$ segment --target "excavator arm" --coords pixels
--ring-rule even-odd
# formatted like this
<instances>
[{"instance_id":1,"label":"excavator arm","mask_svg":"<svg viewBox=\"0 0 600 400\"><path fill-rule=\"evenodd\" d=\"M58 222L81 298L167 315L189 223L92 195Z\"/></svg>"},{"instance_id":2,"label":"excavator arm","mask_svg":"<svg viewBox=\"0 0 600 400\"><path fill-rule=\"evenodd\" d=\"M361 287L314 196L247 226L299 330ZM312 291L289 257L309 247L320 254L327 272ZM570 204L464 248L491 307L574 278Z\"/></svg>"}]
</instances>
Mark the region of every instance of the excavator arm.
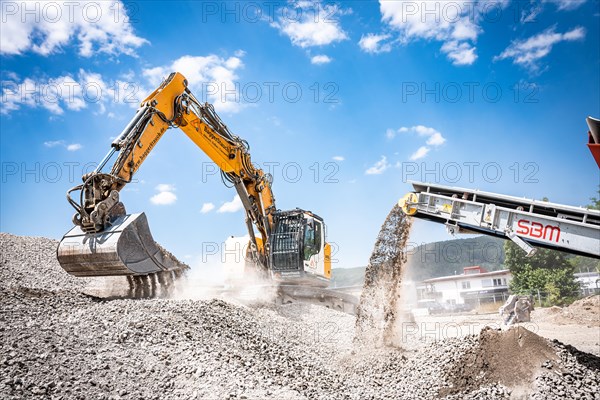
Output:
<instances>
[{"instance_id":1,"label":"excavator arm","mask_svg":"<svg viewBox=\"0 0 600 400\"><path fill-rule=\"evenodd\" d=\"M308 211L298 209L285 212L277 211L271 186L273 178L252 163L247 142L231 132L208 103L200 103L188 89L186 79L179 73L173 73L142 102L134 117L111 145L111 149L95 170L82 178L83 183L68 191L67 198L76 211L73 220L75 226L62 240L58 250L58 258L61 266L71 274L81 276L120 275L145 275L171 269L171 267L162 263L167 254L154 243L144 214L127 215L119 193L132 179L165 132L172 127L178 127L220 168L224 182L235 187L246 212L246 222L250 238L249 254L253 259L253 263L264 271L281 269L276 275L287 274L303 277L305 269L319 269L320 273L311 274L327 280L330 273L328 246L325 239L322 219ZM117 155L110 172L101 172L115 155ZM79 191L79 202L72 198L71 193ZM275 249L271 248L271 241L276 241Z\"/></svg>"},{"instance_id":2,"label":"excavator arm","mask_svg":"<svg viewBox=\"0 0 600 400\"><path fill-rule=\"evenodd\" d=\"M235 187L246 210L252 239L255 245L254 231L250 225L254 225L261 235L262 243L267 243L268 235L273 224L272 213L275 209L274 199L271 189L271 177L252 164L247 143L231 133L215 112L212 105L199 103L188 89L186 79L179 73L173 73L152 93L144 100L132 120L122 132L112 143L110 151L95 171L84 177L84 184L72 189L81 191L85 199L82 206L68 198L77 211L74 222L88 232L99 232L105 229L110 223L112 207L118 203L116 194L129 182L169 127L178 127L219 166L224 178ZM100 172L117 151L118 155L109 174ZM123 212L117 209L112 211Z\"/></svg>"}]
</instances>

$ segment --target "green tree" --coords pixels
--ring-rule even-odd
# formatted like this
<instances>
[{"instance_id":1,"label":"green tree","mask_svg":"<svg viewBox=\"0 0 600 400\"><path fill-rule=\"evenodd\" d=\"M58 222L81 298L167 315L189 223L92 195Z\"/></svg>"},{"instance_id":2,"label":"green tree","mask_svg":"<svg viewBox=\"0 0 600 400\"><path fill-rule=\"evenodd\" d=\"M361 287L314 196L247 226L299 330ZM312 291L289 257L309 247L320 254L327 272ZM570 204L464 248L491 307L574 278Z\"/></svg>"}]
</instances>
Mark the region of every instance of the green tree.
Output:
<instances>
[{"instance_id":1,"label":"green tree","mask_svg":"<svg viewBox=\"0 0 600 400\"><path fill-rule=\"evenodd\" d=\"M574 277L575 266L567 260L565 253L558 251L538 248L536 254L531 257L527 257L524 251L511 241L507 241L504 246L505 252L505 265L511 272L513 276L510 287L514 293L535 294L538 290L547 294L549 303L559 304L578 294L579 286Z\"/></svg>"},{"instance_id":2,"label":"green tree","mask_svg":"<svg viewBox=\"0 0 600 400\"><path fill-rule=\"evenodd\" d=\"M574 267L576 272L591 272L595 271L600 273L600 260L594 259L588 257L578 256L573 256L569 261ZM587 205L587 208L593 210L600 210L600 184L599 186L598 193L598 197L590 197L591 204Z\"/></svg>"},{"instance_id":3,"label":"green tree","mask_svg":"<svg viewBox=\"0 0 600 400\"><path fill-rule=\"evenodd\" d=\"M569 262L574 266L574 271L578 273L591 272L596 272L600 273L600 260L582 256L574 256L569 259Z\"/></svg>"},{"instance_id":4,"label":"green tree","mask_svg":"<svg viewBox=\"0 0 600 400\"><path fill-rule=\"evenodd\" d=\"M520 273L531 260L522 249L511 241L507 240L504 244L505 260L505 264L506 268L510 270L514 277L515 276Z\"/></svg>"},{"instance_id":5,"label":"green tree","mask_svg":"<svg viewBox=\"0 0 600 400\"><path fill-rule=\"evenodd\" d=\"M599 197L592 197L589 199L593 202L591 204L587 206L587 208L596 210L600 210L600 184L599 186L598 193Z\"/></svg>"}]
</instances>

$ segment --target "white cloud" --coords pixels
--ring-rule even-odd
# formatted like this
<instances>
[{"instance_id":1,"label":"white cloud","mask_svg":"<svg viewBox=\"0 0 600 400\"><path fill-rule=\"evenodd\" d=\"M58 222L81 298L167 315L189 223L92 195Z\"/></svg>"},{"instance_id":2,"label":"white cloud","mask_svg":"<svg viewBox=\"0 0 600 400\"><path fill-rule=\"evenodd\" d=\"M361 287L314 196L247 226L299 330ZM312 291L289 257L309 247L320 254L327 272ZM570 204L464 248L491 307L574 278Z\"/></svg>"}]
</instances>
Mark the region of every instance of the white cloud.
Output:
<instances>
[{"instance_id":1,"label":"white cloud","mask_svg":"<svg viewBox=\"0 0 600 400\"><path fill-rule=\"evenodd\" d=\"M409 128L407 127L402 127L401 129L406 132L411 131L417 132L419 136L430 136L437 132L434 128L428 127L422 125L418 125Z\"/></svg>"},{"instance_id":2,"label":"white cloud","mask_svg":"<svg viewBox=\"0 0 600 400\"><path fill-rule=\"evenodd\" d=\"M390 139L394 138L397 134L411 132L417 133L420 136L428 138L425 144L432 146L437 146L441 145L447 141L440 132L433 128L421 125L409 127L402 127L396 130L390 129L386 130L386 137L390 138Z\"/></svg>"},{"instance_id":3,"label":"white cloud","mask_svg":"<svg viewBox=\"0 0 600 400\"><path fill-rule=\"evenodd\" d=\"M232 201L227 202L223 203L219 209L216 211L219 213L231 213L236 212L242 209L243 209L243 205L239 196L239 195L236 194L233 199Z\"/></svg>"},{"instance_id":4,"label":"white cloud","mask_svg":"<svg viewBox=\"0 0 600 400\"><path fill-rule=\"evenodd\" d=\"M127 82L120 79L109 81L100 74L80 69L77 75L66 75L55 78L30 78L20 79L15 73L6 73L7 79L2 82L1 104L0 113L8 114L23 107L43 108L56 115L62 115L66 109L77 111L93 106L97 113L104 114L108 105L123 104L137 108L142 99L163 81L172 71L179 71L187 78L191 89L201 101L210 101L218 111L238 112L243 106L238 88L236 71L244 66L239 57L222 58L215 55L207 56L183 56L168 65L145 69L141 72L147 81L141 86L139 82ZM133 80L135 77L128 73L127 77ZM243 54L238 50L236 54Z\"/></svg>"},{"instance_id":5,"label":"white cloud","mask_svg":"<svg viewBox=\"0 0 600 400\"><path fill-rule=\"evenodd\" d=\"M370 175L376 175L381 174L390 167L390 165L387 160L386 156L381 156L381 159L378 161L372 166L365 171L365 174Z\"/></svg>"},{"instance_id":6,"label":"white cloud","mask_svg":"<svg viewBox=\"0 0 600 400\"><path fill-rule=\"evenodd\" d=\"M70 151L76 151L81 149L82 147L82 145L78 143L74 143L67 146L67 150Z\"/></svg>"},{"instance_id":7,"label":"white cloud","mask_svg":"<svg viewBox=\"0 0 600 400\"><path fill-rule=\"evenodd\" d=\"M579 7L587 1L588 0L543 0L543 2L553 3L556 4L557 8L560 10L573 10Z\"/></svg>"},{"instance_id":8,"label":"white cloud","mask_svg":"<svg viewBox=\"0 0 600 400\"><path fill-rule=\"evenodd\" d=\"M151 197L150 201L156 205L169 205L175 203L178 197L173 193L175 190L174 185L170 184L159 184L155 188L159 193Z\"/></svg>"},{"instance_id":9,"label":"white cloud","mask_svg":"<svg viewBox=\"0 0 600 400\"><path fill-rule=\"evenodd\" d=\"M528 4L524 2L519 5L523 8L521 12L520 21L523 24L528 23L537 22L537 17L543 12L546 5L551 3L555 5L558 11L571 11L577 9L588 0L543 0L538 2L532 1Z\"/></svg>"},{"instance_id":10,"label":"white cloud","mask_svg":"<svg viewBox=\"0 0 600 400\"><path fill-rule=\"evenodd\" d=\"M477 58L476 52L476 48L465 42L450 41L444 43L441 49L447 56L452 62L455 65L470 65L474 63Z\"/></svg>"},{"instance_id":11,"label":"white cloud","mask_svg":"<svg viewBox=\"0 0 600 400\"><path fill-rule=\"evenodd\" d=\"M58 146L62 146L66 143L65 142L64 140L58 140L56 141L48 141L44 142L44 146L51 148L54 147Z\"/></svg>"},{"instance_id":12,"label":"white cloud","mask_svg":"<svg viewBox=\"0 0 600 400\"><path fill-rule=\"evenodd\" d=\"M238 86L235 82L238 78L236 71L244 67L242 60L237 56L225 58L212 54L207 56L182 56L168 65L144 69L143 74L151 87L156 87L173 71L181 72L186 78L193 93L202 101L210 101L218 111L231 112L238 112L242 107L241 97ZM237 51L236 54L242 55L244 51Z\"/></svg>"},{"instance_id":13,"label":"white cloud","mask_svg":"<svg viewBox=\"0 0 600 400\"><path fill-rule=\"evenodd\" d=\"M398 38L393 41L406 44L418 40L434 40L442 43L441 50L453 64L459 66L473 64L477 58L475 43L482 31L480 23L485 13L498 12L498 7L506 7L508 1L495 2L494 7L490 7L486 2L457 2L449 0L427 1L417 2L410 0L380 0L381 19L389 29L398 34ZM385 43L379 48L379 43L385 35L368 35L359 42L362 49L368 52L389 51L391 46L391 42Z\"/></svg>"},{"instance_id":14,"label":"white cloud","mask_svg":"<svg viewBox=\"0 0 600 400\"><path fill-rule=\"evenodd\" d=\"M22 80L14 74L9 74L9 79L2 81L2 96L0 113L8 114L23 107L36 108L43 108L56 115L62 115L65 110L78 111L88 108L90 104L95 107L98 113L104 113L108 104L118 104L123 103L137 106L143 94L139 88L121 80L106 82L100 74L87 71L80 69L76 76L66 75L54 78L26 78Z\"/></svg>"},{"instance_id":15,"label":"white cloud","mask_svg":"<svg viewBox=\"0 0 600 400\"><path fill-rule=\"evenodd\" d=\"M425 146L421 146L419 149L410 156L410 160L416 160L425 157L430 150L429 148Z\"/></svg>"},{"instance_id":16,"label":"white cloud","mask_svg":"<svg viewBox=\"0 0 600 400\"><path fill-rule=\"evenodd\" d=\"M410 160L416 160L424 157L428 154L432 147L436 147L440 146L446 142L446 140L441 133L434 128L420 125L409 127L402 127L396 130L390 129L386 129L386 137L392 139L399 134L407 133L409 132L416 133L418 136L427 138L426 143L427 146L422 146L410 156Z\"/></svg>"},{"instance_id":17,"label":"white cloud","mask_svg":"<svg viewBox=\"0 0 600 400\"><path fill-rule=\"evenodd\" d=\"M34 108L41 107L49 111L53 114L60 115L64 113L64 107L73 110L79 110L85 107L85 103L82 96L80 85L70 76L63 76L48 80L43 82L28 78L21 81L8 80L2 82L2 114L8 114L13 111L17 110L23 105Z\"/></svg>"},{"instance_id":18,"label":"white cloud","mask_svg":"<svg viewBox=\"0 0 600 400\"><path fill-rule=\"evenodd\" d=\"M586 32L583 27L577 27L565 33L555 33L555 27L551 27L538 34L523 40L514 40L500 55L495 57L494 60L512 59L513 63L525 67L534 72L540 69L540 60L548 55L555 44L565 41L574 41L584 39Z\"/></svg>"},{"instance_id":19,"label":"white cloud","mask_svg":"<svg viewBox=\"0 0 600 400\"><path fill-rule=\"evenodd\" d=\"M162 192L175 191L174 185L170 184L160 184L155 187L155 188L157 191Z\"/></svg>"},{"instance_id":20,"label":"white cloud","mask_svg":"<svg viewBox=\"0 0 600 400\"><path fill-rule=\"evenodd\" d=\"M311 63L316 65L320 65L329 63L333 60L331 58L326 55L316 55L311 58Z\"/></svg>"},{"instance_id":21,"label":"white cloud","mask_svg":"<svg viewBox=\"0 0 600 400\"><path fill-rule=\"evenodd\" d=\"M524 4L523 10L521 12L520 21L522 24L535 22L539 14L543 13L543 8L544 8L542 3L531 2L528 7Z\"/></svg>"},{"instance_id":22,"label":"white cloud","mask_svg":"<svg viewBox=\"0 0 600 400\"><path fill-rule=\"evenodd\" d=\"M433 146L438 146L443 144L446 140L439 132L434 132L436 133L432 134L426 142L426 144Z\"/></svg>"},{"instance_id":23,"label":"white cloud","mask_svg":"<svg viewBox=\"0 0 600 400\"><path fill-rule=\"evenodd\" d=\"M58 52L67 46L76 43L79 55L89 57L97 53L135 55L135 49L149 42L135 34L123 3L119 1L80 1L76 2L60 1L47 2L35 1L24 1L20 2L3 2L1 9L0 54L17 55L32 52L45 56Z\"/></svg>"},{"instance_id":24,"label":"white cloud","mask_svg":"<svg viewBox=\"0 0 600 400\"><path fill-rule=\"evenodd\" d=\"M408 0L380 0L380 9L383 21L388 23L390 27L401 32L406 39L421 38L445 41L450 39L461 40L476 40L480 28L474 23L475 15L472 7L462 7L458 3L446 0L433 1L425 3L421 3Z\"/></svg>"},{"instance_id":25,"label":"white cloud","mask_svg":"<svg viewBox=\"0 0 600 400\"><path fill-rule=\"evenodd\" d=\"M278 11L278 15L282 15L276 20L270 24L291 39L292 44L303 48L328 45L335 42L346 40L348 37L342 28L339 20L340 16L350 12L351 11L341 9L338 5L326 5L319 2L301 1L293 4L293 7L285 7Z\"/></svg>"},{"instance_id":26,"label":"white cloud","mask_svg":"<svg viewBox=\"0 0 600 400\"><path fill-rule=\"evenodd\" d=\"M161 192L151 197L150 201L154 204L157 205L169 205L174 203L177 199L176 195L174 193L170 192Z\"/></svg>"},{"instance_id":27,"label":"white cloud","mask_svg":"<svg viewBox=\"0 0 600 400\"><path fill-rule=\"evenodd\" d=\"M215 208L215 206L214 204L209 202L210 203L203 203L202 207L201 208L200 212L204 214L205 213L207 213L211 211Z\"/></svg>"},{"instance_id":28,"label":"white cloud","mask_svg":"<svg viewBox=\"0 0 600 400\"><path fill-rule=\"evenodd\" d=\"M44 146L49 148L53 148L59 146L66 148L69 151L75 151L79 150L83 147L80 143L67 144L65 140L56 140L54 141L48 141L44 142Z\"/></svg>"},{"instance_id":29,"label":"white cloud","mask_svg":"<svg viewBox=\"0 0 600 400\"><path fill-rule=\"evenodd\" d=\"M374 54L379 53L387 52L391 51L392 47L391 43L385 41L391 38L391 35L387 34L378 34L368 33L367 35L363 35L358 43L360 48L365 52Z\"/></svg>"},{"instance_id":30,"label":"white cloud","mask_svg":"<svg viewBox=\"0 0 600 400\"><path fill-rule=\"evenodd\" d=\"M331 158L335 161L339 161L340 162L345 160L345 157L341 156L334 156Z\"/></svg>"}]
</instances>

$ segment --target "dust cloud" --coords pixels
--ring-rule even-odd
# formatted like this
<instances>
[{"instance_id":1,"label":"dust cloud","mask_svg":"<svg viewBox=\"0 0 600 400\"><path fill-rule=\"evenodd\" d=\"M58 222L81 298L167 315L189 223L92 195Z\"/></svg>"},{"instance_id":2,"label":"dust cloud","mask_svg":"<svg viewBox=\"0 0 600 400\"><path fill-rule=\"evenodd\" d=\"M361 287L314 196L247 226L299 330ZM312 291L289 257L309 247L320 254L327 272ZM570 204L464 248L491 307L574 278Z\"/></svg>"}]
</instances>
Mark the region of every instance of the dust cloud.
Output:
<instances>
[{"instance_id":1,"label":"dust cloud","mask_svg":"<svg viewBox=\"0 0 600 400\"><path fill-rule=\"evenodd\" d=\"M229 301L248 303L263 303L272 302L276 295L276 290L272 288L272 282L266 280L252 267L247 265L246 252L249 241L248 235L240 237L231 236L220 245L215 244L214 249L210 254L204 254L198 257L192 264L186 275L177 281L173 292L170 298L180 300L207 300L215 298L225 299Z\"/></svg>"}]
</instances>

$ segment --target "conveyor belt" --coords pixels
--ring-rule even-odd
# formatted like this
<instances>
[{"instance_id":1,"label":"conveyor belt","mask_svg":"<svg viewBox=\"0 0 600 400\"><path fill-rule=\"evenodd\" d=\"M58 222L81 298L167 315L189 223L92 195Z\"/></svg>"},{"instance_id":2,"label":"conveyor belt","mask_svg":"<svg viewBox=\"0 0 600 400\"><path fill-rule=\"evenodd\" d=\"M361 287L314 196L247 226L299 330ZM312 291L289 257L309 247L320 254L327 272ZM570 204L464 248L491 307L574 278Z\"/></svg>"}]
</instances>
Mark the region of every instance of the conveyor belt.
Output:
<instances>
[{"instance_id":1,"label":"conveyor belt","mask_svg":"<svg viewBox=\"0 0 600 400\"><path fill-rule=\"evenodd\" d=\"M532 246L549 248L600 259L600 211L545 202L475 190L412 181L414 192L408 194L399 202L404 212L415 217L445 224L450 233L481 233L512 240L531 255L536 251Z\"/></svg>"}]
</instances>

